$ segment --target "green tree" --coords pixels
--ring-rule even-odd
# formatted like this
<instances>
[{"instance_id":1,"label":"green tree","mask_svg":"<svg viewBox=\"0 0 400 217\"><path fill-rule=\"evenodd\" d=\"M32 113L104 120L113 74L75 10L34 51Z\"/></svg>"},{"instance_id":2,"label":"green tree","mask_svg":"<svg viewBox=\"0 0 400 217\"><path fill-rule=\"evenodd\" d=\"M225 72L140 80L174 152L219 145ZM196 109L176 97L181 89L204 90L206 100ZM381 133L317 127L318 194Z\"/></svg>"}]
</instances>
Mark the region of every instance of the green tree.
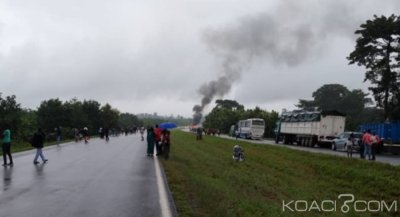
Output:
<instances>
[{"instance_id":1,"label":"green tree","mask_svg":"<svg viewBox=\"0 0 400 217\"><path fill-rule=\"evenodd\" d=\"M21 110L20 105L16 100L16 96L14 95L3 98L0 92L0 128L8 127L9 128L13 131L13 136L18 136L18 132L20 127L21 121L20 116Z\"/></svg>"},{"instance_id":2,"label":"green tree","mask_svg":"<svg viewBox=\"0 0 400 217\"><path fill-rule=\"evenodd\" d=\"M142 126L143 124L138 118L137 116L129 113L121 113L119 116L118 124L120 127L127 128L134 126Z\"/></svg>"},{"instance_id":3,"label":"green tree","mask_svg":"<svg viewBox=\"0 0 400 217\"><path fill-rule=\"evenodd\" d=\"M233 110L226 108L220 108L217 106L205 117L205 121L203 124L205 128L211 128L218 129L223 133L228 133L230 129L231 126L236 124L240 118L241 110Z\"/></svg>"},{"instance_id":4,"label":"green tree","mask_svg":"<svg viewBox=\"0 0 400 217\"><path fill-rule=\"evenodd\" d=\"M205 128L213 128L221 130L222 133L228 133L231 126L236 124L239 120L251 118L259 118L264 119L265 123L265 132L264 136L268 137L272 137L275 124L278 119L278 113L274 111L270 112L260 109L262 108L256 107L255 109L251 109L245 110L244 106L241 105L235 101L229 100L224 100L218 101L217 99L216 105L209 114L205 117L205 121L203 124Z\"/></svg>"},{"instance_id":5,"label":"green tree","mask_svg":"<svg viewBox=\"0 0 400 217\"><path fill-rule=\"evenodd\" d=\"M65 126L67 126L71 128L80 128L83 126L87 126L89 125L88 112L84 110L83 104L82 102L77 100L78 99L71 99L71 100L64 103L63 105L65 110L65 114L68 118L68 124L67 122ZM91 127L93 126L88 126Z\"/></svg>"},{"instance_id":6,"label":"green tree","mask_svg":"<svg viewBox=\"0 0 400 217\"><path fill-rule=\"evenodd\" d=\"M264 137L272 137L274 136L274 132L273 131L275 127L276 122L277 122L279 115L278 113L274 111L270 112L260 109L262 108L257 107L254 109L249 109L244 112L241 113L241 115L240 119L259 118L263 119L265 123L265 128Z\"/></svg>"},{"instance_id":7,"label":"green tree","mask_svg":"<svg viewBox=\"0 0 400 217\"><path fill-rule=\"evenodd\" d=\"M83 126L87 126L90 132L93 133L97 132L98 129L103 126L104 127L102 120L101 113L100 103L94 100L86 100L82 102L82 109L85 115L85 121L81 127Z\"/></svg>"},{"instance_id":8,"label":"green tree","mask_svg":"<svg viewBox=\"0 0 400 217\"><path fill-rule=\"evenodd\" d=\"M299 100L299 104L297 106L302 109L307 110L343 110L343 100L350 92L345 86L338 84L325 84L314 92L312 93L313 100Z\"/></svg>"},{"instance_id":9,"label":"green tree","mask_svg":"<svg viewBox=\"0 0 400 217\"><path fill-rule=\"evenodd\" d=\"M113 108L108 103L101 107L100 112L100 117L101 123L103 127L107 127L111 128L119 126L118 125L119 116L119 112L118 110Z\"/></svg>"},{"instance_id":10,"label":"green tree","mask_svg":"<svg viewBox=\"0 0 400 217\"><path fill-rule=\"evenodd\" d=\"M66 110L64 106L63 107L63 102L57 98L55 99L51 99L43 101L42 102L37 110L38 124L41 128L48 132L53 132L55 127L68 125L69 120L67 115L64 114L66 114Z\"/></svg>"},{"instance_id":11,"label":"green tree","mask_svg":"<svg viewBox=\"0 0 400 217\"><path fill-rule=\"evenodd\" d=\"M20 118L21 122L20 129L18 133L19 137L20 140L25 141L30 141L33 135L36 131L38 127L37 120L37 116L36 111L28 109L23 109L20 114Z\"/></svg>"},{"instance_id":12,"label":"green tree","mask_svg":"<svg viewBox=\"0 0 400 217\"><path fill-rule=\"evenodd\" d=\"M346 129L351 130L356 130L359 125L363 123L368 123L368 120L373 120L363 117L367 114L364 110L370 105L372 105L372 100L366 96L369 96L361 90L357 89L350 91L345 86L338 84L326 84L321 87L315 91L312 95L314 99L312 100L299 100L299 104L297 106L302 109L309 110L335 110L340 112L346 114ZM377 112L376 116L380 117L378 110L368 110L370 111L368 114L372 114L371 111L373 111Z\"/></svg>"},{"instance_id":13,"label":"green tree","mask_svg":"<svg viewBox=\"0 0 400 217\"><path fill-rule=\"evenodd\" d=\"M225 99L226 100L219 99L217 100L216 101L216 106L219 108L224 108L230 110L244 110L244 106L240 104L236 101L235 100L231 100Z\"/></svg>"},{"instance_id":14,"label":"green tree","mask_svg":"<svg viewBox=\"0 0 400 217\"><path fill-rule=\"evenodd\" d=\"M369 88L372 92L379 107L384 108L384 115L385 119L392 118L394 109L399 106L398 94L399 94L399 76L400 44L400 19L398 16L392 15L388 17L383 16L379 17L375 15L373 20L368 20L359 27L361 28L354 33L360 35L356 42L355 50L351 52L348 58L350 64L358 64L359 66L363 66L367 69L364 81L369 81L373 86Z\"/></svg>"}]
</instances>

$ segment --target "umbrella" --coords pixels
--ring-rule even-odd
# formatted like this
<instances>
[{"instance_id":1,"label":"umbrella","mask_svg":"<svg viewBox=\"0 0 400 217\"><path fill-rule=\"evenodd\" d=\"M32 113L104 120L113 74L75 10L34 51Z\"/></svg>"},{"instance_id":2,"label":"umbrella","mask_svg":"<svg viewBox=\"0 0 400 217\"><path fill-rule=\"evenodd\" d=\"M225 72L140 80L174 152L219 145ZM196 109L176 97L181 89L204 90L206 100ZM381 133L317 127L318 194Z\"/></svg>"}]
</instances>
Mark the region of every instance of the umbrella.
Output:
<instances>
[{"instance_id":1,"label":"umbrella","mask_svg":"<svg viewBox=\"0 0 400 217\"><path fill-rule=\"evenodd\" d=\"M162 123L158 126L163 129L168 129L177 128L177 125L175 123L169 122L166 122Z\"/></svg>"}]
</instances>

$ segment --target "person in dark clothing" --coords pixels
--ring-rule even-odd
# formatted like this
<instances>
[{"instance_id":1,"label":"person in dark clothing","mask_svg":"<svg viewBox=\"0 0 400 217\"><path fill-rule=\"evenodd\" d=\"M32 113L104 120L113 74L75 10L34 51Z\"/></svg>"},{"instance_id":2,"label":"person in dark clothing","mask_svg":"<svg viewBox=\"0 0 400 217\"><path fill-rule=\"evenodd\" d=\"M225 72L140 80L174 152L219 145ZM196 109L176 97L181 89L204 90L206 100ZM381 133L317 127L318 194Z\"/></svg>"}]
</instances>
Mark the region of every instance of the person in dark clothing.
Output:
<instances>
[{"instance_id":1,"label":"person in dark clothing","mask_svg":"<svg viewBox=\"0 0 400 217\"><path fill-rule=\"evenodd\" d=\"M152 127L148 127L147 132L147 156L152 157L154 152L155 136L154 131Z\"/></svg>"},{"instance_id":2,"label":"person in dark clothing","mask_svg":"<svg viewBox=\"0 0 400 217\"><path fill-rule=\"evenodd\" d=\"M84 141L86 143L88 143L89 138L89 134L88 129L87 127L84 127L81 134L83 135Z\"/></svg>"},{"instance_id":3,"label":"person in dark clothing","mask_svg":"<svg viewBox=\"0 0 400 217\"><path fill-rule=\"evenodd\" d=\"M202 138L202 134L203 132L201 128L199 126L196 130L196 140L201 140Z\"/></svg>"},{"instance_id":4,"label":"person in dark clothing","mask_svg":"<svg viewBox=\"0 0 400 217\"><path fill-rule=\"evenodd\" d=\"M2 137L2 144L3 158L4 162L3 166L8 166L6 165L13 166L13 159L11 153L11 132L9 128L7 126L3 132ZM8 165L7 162L7 155L8 157L10 162Z\"/></svg>"},{"instance_id":5,"label":"person in dark clothing","mask_svg":"<svg viewBox=\"0 0 400 217\"><path fill-rule=\"evenodd\" d=\"M105 137L105 139L108 143L109 139L109 129L110 128L106 127L104 128L103 129L103 133Z\"/></svg>"},{"instance_id":6,"label":"person in dark clothing","mask_svg":"<svg viewBox=\"0 0 400 217\"><path fill-rule=\"evenodd\" d=\"M364 130L362 139L359 139L358 141L360 148L360 158L363 159L365 158L364 154L365 150L365 144L366 146L364 139L364 135L366 134L366 130L365 132Z\"/></svg>"},{"instance_id":7,"label":"person in dark clothing","mask_svg":"<svg viewBox=\"0 0 400 217\"><path fill-rule=\"evenodd\" d=\"M59 145L62 139L62 133L60 125L59 127L56 127L55 129L55 133L56 137L57 145Z\"/></svg>"},{"instance_id":8,"label":"person in dark clothing","mask_svg":"<svg viewBox=\"0 0 400 217\"><path fill-rule=\"evenodd\" d=\"M161 144L162 146L161 142L162 130L158 125L155 125L154 132L155 139L156 151L157 151L156 154L158 156L162 154L162 149Z\"/></svg>"},{"instance_id":9,"label":"person in dark clothing","mask_svg":"<svg viewBox=\"0 0 400 217\"><path fill-rule=\"evenodd\" d=\"M36 154L33 162L34 164L38 164L39 163L38 160L39 156L42 160L44 164L45 163L49 160L45 158L43 154L42 149L44 146L45 135L40 128L39 128L37 132L34 134L31 142L32 146L36 148Z\"/></svg>"},{"instance_id":10,"label":"person in dark clothing","mask_svg":"<svg viewBox=\"0 0 400 217\"><path fill-rule=\"evenodd\" d=\"M163 150L162 152L166 160L167 159L169 158L170 146L170 131L166 129L163 131L162 142L162 146Z\"/></svg>"}]
</instances>

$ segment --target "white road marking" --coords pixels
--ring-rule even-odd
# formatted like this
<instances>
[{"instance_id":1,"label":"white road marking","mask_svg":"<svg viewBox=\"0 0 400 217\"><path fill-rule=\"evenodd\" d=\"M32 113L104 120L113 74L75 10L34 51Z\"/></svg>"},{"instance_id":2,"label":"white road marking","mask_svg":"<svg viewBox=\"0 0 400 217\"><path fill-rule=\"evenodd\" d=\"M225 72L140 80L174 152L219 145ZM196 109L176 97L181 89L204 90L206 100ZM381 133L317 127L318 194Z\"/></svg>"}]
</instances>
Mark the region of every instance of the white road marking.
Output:
<instances>
[{"instance_id":1,"label":"white road marking","mask_svg":"<svg viewBox=\"0 0 400 217\"><path fill-rule=\"evenodd\" d=\"M172 217L172 216L169 204L165 187L160 169L159 161L155 156L155 166L157 181L158 190L160 207L161 207L161 213L162 217Z\"/></svg>"}]
</instances>

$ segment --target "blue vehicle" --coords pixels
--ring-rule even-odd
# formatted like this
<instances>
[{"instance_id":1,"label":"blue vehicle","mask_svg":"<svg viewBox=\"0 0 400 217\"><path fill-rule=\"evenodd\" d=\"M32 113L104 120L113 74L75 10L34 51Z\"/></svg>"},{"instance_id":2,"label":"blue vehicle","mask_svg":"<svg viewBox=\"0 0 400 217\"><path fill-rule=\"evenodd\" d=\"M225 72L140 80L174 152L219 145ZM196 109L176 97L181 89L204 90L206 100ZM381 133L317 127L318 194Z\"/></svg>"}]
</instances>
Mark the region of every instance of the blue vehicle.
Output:
<instances>
[{"instance_id":1,"label":"blue vehicle","mask_svg":"<svg viewBox=\"0 0 400 217\"><path fill-rule=\"evenodd\" d=\"M368 131L368 130L372 133L376 133L381 139L381 143L378 143L377 152L378 153L382 152L386 152L394 154L400 154L400 123L374 123L372 124L364 124L359 126L359 131L361 132Z\"/></svg>"},{"instance_id":2,"label":"blue vehicle","mask_svg":"<svg viewBox=\"0 0 400 217\"><path fill-rule=\"evenodd\" d=\"M383 143L392 144L400 144L400 123L376 123L372 124L364 124L359 126L359 131L361 132L369 130L373 133L377 133L377 135L385 142Z\"/></svg>"}]
</instances>

